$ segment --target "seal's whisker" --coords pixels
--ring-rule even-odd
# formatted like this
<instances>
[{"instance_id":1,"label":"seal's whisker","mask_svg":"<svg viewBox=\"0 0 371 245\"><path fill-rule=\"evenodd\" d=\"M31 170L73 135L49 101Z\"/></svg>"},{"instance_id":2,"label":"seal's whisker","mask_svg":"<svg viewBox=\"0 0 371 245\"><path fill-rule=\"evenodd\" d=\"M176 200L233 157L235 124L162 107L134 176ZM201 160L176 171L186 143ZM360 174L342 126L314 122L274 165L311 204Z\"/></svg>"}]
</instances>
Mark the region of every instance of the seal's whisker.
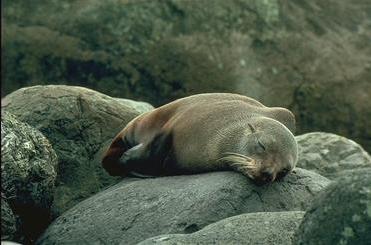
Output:
<instances>
[{"instance_id":1,"label":"seal's whisker","mask_svg":"<svg viewBox=\"0 0 371 245\"><path fill-rule=\"evenodd\" d=\"M249 157L238 153L230 152L226 152L222 154L229 156L230 155L238 156L250 161L254 160L253 159Z\"/></svg>"},{"instance_id":2,"label":"seal's whisker","mask_svg":"<svg viewBox=\"0 0 371 245\"><path fill-rule=\"evenodd\" d=\"M244 159L240 157L232 156L225 156L227 157L223 157L218 160L232 163L236 163L243 164L247 165L247 161Z\"/></svg>"},{"instance_id":3,"label":"seal's whisker","mask_svg":"<svg viewBox=\"0 0 371 245\"><path fill-rule=\"evenodd\" d=\"M232 165L232 167L234 167L238 169L243 169L247 171L253 171L254 169L253 168L249 168L245 166L238 164L236 165Z\"/></svg>"},{"instance_id":4,"label":"seal's whisker","mask_svg":"<svg viewBox=\"0 0 371 245\"><path fill-rule=\"evenodd\" d=\"M220 161L226 162L232 167L241 170L248 173L248 175L252 175L256 170L258 168L255 160L251 158L238 153L228 152L222 154L226 156L224 156L217 160Z\"/></svg>"}]
</instances>

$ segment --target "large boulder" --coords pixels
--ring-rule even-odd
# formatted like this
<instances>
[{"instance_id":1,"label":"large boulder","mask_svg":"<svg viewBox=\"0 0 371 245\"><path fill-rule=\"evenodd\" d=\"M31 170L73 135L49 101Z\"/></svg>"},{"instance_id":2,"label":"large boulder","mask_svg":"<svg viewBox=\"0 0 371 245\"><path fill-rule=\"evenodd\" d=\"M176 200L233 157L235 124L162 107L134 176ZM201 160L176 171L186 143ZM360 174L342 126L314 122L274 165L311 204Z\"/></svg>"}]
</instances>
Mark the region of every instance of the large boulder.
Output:
<instances>
[{"instance_id":1,"label":"large boulder","mask_svg":"<svg viewBox=\"0 0 371 245\"><path fill-rule=\"evenodd\" d=\"M2 195L12 210L20 219L20 225L17 232L20 236L24 236L25 242L33 241L46 227L51 221L50 209L53 199L53 193L57 174L56 170L57 166L57 156L48 140L37 130L25 123L20 122L13 116L6 112L2 112L1 119L1 185ZM9 219L9 212L1 212L2 224L4 219ZM22 237L17 236L18 242ZM6 204L3 208L7 209Z\"/></svg>"},{"instance_id":2,"label":"large boulder","mask_svg":"<svg viewBox=\"0 0 371 245\"><path fill-rule=\"evenodd\" d=\"M371 168L365 168L346 173L337 179L315 198L310 207L307 211L300 226L295 235L295 244L314 244L318 245L333 244L352 244L363 245L370 244L371 236Z\"/></svg>"},{"instance_id":3,"label":"large boulder","mask_svg":"<svg viewBox=\"0 0 371 245\"><path fill-rule=\"evenodd\" d=\"M299 147L299 157L297 165L298 167L314 171L326 177L331 179L335 178L344 171L357 169L358 168L362 168L371 167L371 157L360 145L351 140L341 136L329 133L319 132L313 132L297 136L296 137Z\"/></svg>"},{"instance_id":4,"label":"large boulder","mask_svg":"<svg viewBox=\"0 0 371 245\"><path fill-rule=\"evenodd\" d=\"M138 244L139 245L151 245L156 244L167 245L178 244L176 245L189 244L244 244L269 245L291 244L293 236L300 223L305 212L301 211L291 211L287 212L264 212L243 214L225 219L209 225L197 232L190 234L174 234L162 235L148 239ZM126 243L123 241L122 245Z\"/></svg>"},{"instance_id":5,"label":"large boulder","mask_svg":"<svg viewBox=\"0 0 371 245\"><path fill-rule=\"evenodd\" d=\"M141 180L129 179L121 182L76 205L53 222L39 240L38 244L81 243L86 243L90 244L102 241L109 244L116 244L120 242L124 244L134 244L143 240L160 234L177 233L189 233L197 231L207 225L228 217L244 213L257 212L304 210L319 191L329 184L330 180L312 172L297 168L296 173L288 175L283 182L276 182L270 185L259 187L255 185L243 175L235 172L218 172L194 175L165 177Z\"/></svg>"},{"instance_id":6,"label":"large boulder","mask_svg":"<svg viewBox=\"0 0 371 245\"><path fill-rule=\"evenodd\" d=\"M186 0L152 1L121 0L61 1L48 1L34 0L31 4L26 1L14 0L4 3L4 22L6 26L3 31L4 86L3 95L26 85L56 81L65 84L83 85L117 97L136 98L158 105L183 96L201 92L232 91L250 95L268 105L290 107L298 118L300 132L317 131L331 131L354 139L370 148L369 138L371 134L368 124L371 109L368 104L371 87L369 80L371 76L371 32L369 27L371 4L366 0L352 2L331 0L330 4L321 0L290 1L286 0L214 0L211 5L209 0L190 1Z\"/></svg>"},{"instance_id":7,"label":"large boulder","mask_svg":"<svg viewBox=\"0 0 371 245\"><path fill-rule=\"evenodd\" d=\"M133 106L137 103L132 101L126 105L122 100L113 98L86 88L60 85L49 85L47 86L37 86L20 89L6 96L2 101L2 108L14 114L21 120L40 130L50 141L59 158L57 184L53 205L53 215L57 216L76 203L100 190L106 186L117 182L119 178L113 178L106 173L100 164L101 156L96 154L104 152L104 148L123 127L132 119L146 110L152 108L151 106L143 107L142 102L139 106Z\"/></svg>"}]
</instances>

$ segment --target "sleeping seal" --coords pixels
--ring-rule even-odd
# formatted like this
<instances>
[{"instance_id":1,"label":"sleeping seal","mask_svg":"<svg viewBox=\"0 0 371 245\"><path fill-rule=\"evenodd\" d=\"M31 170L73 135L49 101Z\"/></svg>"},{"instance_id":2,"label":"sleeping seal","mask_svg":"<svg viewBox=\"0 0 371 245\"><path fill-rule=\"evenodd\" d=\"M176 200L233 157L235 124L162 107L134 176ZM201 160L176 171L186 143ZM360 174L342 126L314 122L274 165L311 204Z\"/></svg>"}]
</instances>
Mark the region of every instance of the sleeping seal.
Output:
<instances>
[{"instance_id":1,"label":"sleeping seal","mask_svg":"<svg viewBox=\"0 0 371 245\"><path fill-rule=\"evenodd\" d=\"M295 129L295 117L288 109L277 107L267 107L252 98L236 94L224 93L207 93L190 96L180 99L143 114L134 119L117 135L103 157L102 164L109 174L116 176L124 176L131 173L147 176L156 176L190 174L212 171L229 170L237 171L252 179L257 184L264 184L284 177L295 167L298 156L298 147L293 134Z\"/></svg>"}]
</instances>

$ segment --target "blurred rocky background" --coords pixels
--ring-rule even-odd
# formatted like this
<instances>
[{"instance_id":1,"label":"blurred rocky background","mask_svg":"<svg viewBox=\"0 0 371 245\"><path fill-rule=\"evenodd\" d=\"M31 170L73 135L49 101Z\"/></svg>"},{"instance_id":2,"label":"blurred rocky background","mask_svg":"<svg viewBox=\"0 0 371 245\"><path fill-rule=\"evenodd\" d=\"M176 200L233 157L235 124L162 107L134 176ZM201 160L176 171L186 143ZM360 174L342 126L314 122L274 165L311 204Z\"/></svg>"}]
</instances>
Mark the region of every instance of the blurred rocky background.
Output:
<instances>
[{"instance_id":1,"label":"blurred rocky background","mask_svg":"<svg viewBox=\"0 0 371 245\"><path fill-rule=\"evenodd\" d=\"M269 106L284 106L294 111L298 121L298 133L313 131L328 131L351 138L371 151L371 108L370 104L371 82L371 2L367 0L344 1L328 0L165 0L37 0L31 1L14 0L2 2L2 97L21 87L42 84L61 84L85 86L112 96L146 101L156 106L193 93L226 91L241 93L257 99Z\"/></svg>"},{"instance_id":2,"label":"blurred rocky background","mask_svg":"<svg viewBox=\"0 0 371 245\"><path fill-rule=\"evenodd\" d=\"M1 240L16 241L25 244L179 244L201 243L242 244L368 244L371 239L371 147L371 0L338 1L332 0L152 0L6 0L2 4L2 53L1 180ZM235 92L255 98L269 106L283 106L293 111L297 117L299 158L295 172L283 180L267 186L257 187L241 175L233 172L221 172L187 176L173 176L152 179L116 178L109 176L100 166L101 156L115 135L131 120L138 115L177 98L201 92Z\"/></svg>"}]
</instances>

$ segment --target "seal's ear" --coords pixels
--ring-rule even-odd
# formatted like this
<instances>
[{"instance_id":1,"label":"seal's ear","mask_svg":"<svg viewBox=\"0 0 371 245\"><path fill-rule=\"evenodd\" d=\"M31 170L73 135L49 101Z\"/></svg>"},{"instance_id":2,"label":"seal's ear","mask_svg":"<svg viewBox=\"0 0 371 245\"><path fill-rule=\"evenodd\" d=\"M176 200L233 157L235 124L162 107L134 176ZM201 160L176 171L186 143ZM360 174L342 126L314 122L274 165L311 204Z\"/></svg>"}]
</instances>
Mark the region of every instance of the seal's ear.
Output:
<instances>
[{"instance_id":1,"label":"seal's ear","mask_svg":"<svg viewBox=\"0 0 371 245\"><path fill-rule=\"evenodd\" d=\"M252 133L255 133L256 131L256 130L252 124L250 123L248 123L248 125Z\"/></svg>"}]
</instances>

